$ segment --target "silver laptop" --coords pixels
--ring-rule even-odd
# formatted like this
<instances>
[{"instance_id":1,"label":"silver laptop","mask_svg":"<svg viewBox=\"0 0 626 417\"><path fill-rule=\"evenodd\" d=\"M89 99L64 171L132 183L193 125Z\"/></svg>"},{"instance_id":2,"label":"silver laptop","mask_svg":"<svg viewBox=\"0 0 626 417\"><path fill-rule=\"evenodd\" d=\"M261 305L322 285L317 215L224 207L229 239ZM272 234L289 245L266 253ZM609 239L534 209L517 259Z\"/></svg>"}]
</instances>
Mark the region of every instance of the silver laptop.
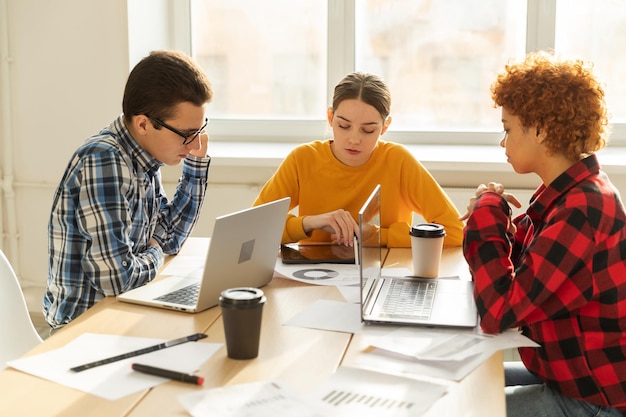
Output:
<instances>
[{"instance_id":1,"label":"silver laptop","mask_svg":"<svg viewBox=\"0 0 626 417\"><path fill-rule=\"evenodd\" d=\"M360 239L358 240L359 258L359 269L361 289L361 320L365 323L386 323L437 326L476 327L478 320L477 312L473 296L473 282L452 278L443 278L429 279L413 277L391 277L381 276L382 266L382 250L380 240L380 185L377 185L359 212Z\"/></svg>"},{"instance_id":2,"label":"silver laptop","mask_svg":"<svg viewBox=\"0 0 626 417\"><path fill-rule=\"evenodd\" d=\"M286 197L282 199L236 212L216 218L214 227L204 265L199 265L195 272L185 276L170 276L118 295L120 301L193 313L199 312L217 305L220 294L225 289L236 287L260 287L266 284L272 279L289 206L290 198ZM189 262L189 259L175 257L167 268L176 262Z\"/></svg>"}]
</instances>

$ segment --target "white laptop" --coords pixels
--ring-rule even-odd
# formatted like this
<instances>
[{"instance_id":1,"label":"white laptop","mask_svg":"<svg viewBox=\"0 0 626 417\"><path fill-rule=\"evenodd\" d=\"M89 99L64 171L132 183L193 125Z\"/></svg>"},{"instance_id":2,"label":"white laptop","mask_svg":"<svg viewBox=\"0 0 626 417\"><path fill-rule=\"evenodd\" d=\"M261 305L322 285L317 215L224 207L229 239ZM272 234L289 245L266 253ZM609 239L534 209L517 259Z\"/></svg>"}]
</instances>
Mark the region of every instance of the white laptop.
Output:
<instances>
[{"instance_id":1,"label":"white laptop","mask_svg":"<svg viewBox=\"0 0 626 417\"><path fill-rule=\"evenodd\" d=\"M286 197L282 199L222 216L216 218L204 266L200 265L195 272L185 276L169 276L121 294L117 297L120 301L193 313L200 312L218 304L219 296L223 290L236 287L260 287L266 284L272 279L289 206L290 198ZM189 262L188 258L176 257L171 262L168 268L175 262Z\"/></svg>"},{"instance_id":2,"label":"white laptop","mask_svg":"<svg viewBox=\"0 0 626 417\"><path fill-rule=\"evenodd\" d=\"M359 269L361 289L361 320L365 323L385 323L436 326L475 327L479 321L473 295L473 282L452 278L440 278L432 279L412 277L391 277L381 276L382 264L382 250L380 240L380 185L377 185L359 212L360 239L358 240L359 252Z\"/></svg>"}]
</instances>

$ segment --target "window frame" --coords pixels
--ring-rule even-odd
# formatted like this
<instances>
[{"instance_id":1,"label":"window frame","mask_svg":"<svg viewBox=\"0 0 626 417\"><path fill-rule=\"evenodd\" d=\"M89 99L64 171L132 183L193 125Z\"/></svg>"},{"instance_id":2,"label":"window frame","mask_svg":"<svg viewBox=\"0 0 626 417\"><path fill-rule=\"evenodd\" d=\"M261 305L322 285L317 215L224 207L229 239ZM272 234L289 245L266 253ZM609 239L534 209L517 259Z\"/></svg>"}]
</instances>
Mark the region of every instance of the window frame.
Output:
<instances>
[{"instance_id":1,"label":"window frame","mask_svg":"<svg viewBox=\"0 0 626 417\"><path fill-rule=\"evenodd\" d=\"M329 133L324 109L320 109L319 118L305 120L291 119L229 119L211 118L211 136L214 141L303 143L328 137ZM331 100L335 81L355 69L355 9L357 0L328 0L328 26L327 102ZM384 138L405 144L418 145L491 145L499 143L502 136L502 131L403 131L395 130L393 122ZM527 0L527 20L526 51L545 49L553 49L555 40L556 6L557 0ZM171 15L170 28L172 47L191 54L190 0L170 0L168 7ZM626 124L612 124L609 144L615 146L626 146Z\"/></svg>"}]
</instances>

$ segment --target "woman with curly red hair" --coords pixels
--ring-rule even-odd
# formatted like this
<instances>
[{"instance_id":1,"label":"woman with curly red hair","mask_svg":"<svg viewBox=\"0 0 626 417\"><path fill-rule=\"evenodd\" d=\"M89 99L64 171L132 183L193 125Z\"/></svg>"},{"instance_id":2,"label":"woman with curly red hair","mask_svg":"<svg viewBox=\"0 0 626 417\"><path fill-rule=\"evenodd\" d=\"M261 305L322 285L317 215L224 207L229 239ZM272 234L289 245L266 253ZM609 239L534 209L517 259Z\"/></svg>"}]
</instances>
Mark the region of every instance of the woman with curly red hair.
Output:
<instances>
[{"instance_id":1,"label":"woman with curly red hair","mask_svg":"<svg viewBox=\"0 0 626 417\"><path fill-rule=\"evenodd\" d=\"M490 86L495 106L501 107L505 135L500 143L516 173L536 173L542 182L531 199L526 212L512 219L509 203L519 207L521 203L500 184L495 182L479 186L462 219L466 220L463 249L475 283L475 297L484 332L496 333L511 328L521 328L523 333L540 345L535 348L519 348L523 367L505 366L507 416L621 416L626 410L626 215L618 193L601 169L595 152L606 146L608 119L603 88L593 74L591 65L581 60L560 58L545 52L528 54L523 61L509 63Z\"/></svg>"}]
</instances>

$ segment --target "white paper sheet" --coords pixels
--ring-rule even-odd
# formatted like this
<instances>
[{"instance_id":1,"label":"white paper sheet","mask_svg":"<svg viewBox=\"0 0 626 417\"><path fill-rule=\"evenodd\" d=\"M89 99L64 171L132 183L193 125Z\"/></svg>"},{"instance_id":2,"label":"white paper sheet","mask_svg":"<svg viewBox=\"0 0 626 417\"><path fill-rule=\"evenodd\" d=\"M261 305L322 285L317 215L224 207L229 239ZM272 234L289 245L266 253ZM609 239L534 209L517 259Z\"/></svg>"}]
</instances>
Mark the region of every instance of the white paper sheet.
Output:
<instances>
[{"instance_id":1,"label":"white paper sheet","mask_svg":"<svg viewBox=\"0 0 626 417\"><path fill-rule=\"evenodd\" d=\"M352 285L350 286L346 285L342 286L338 286L337 289L343 297L348 303L360 303L361 293L361 286L357 284L358 285Z\"/></svg>"},{"instance_id":2,"label":"white paper sheet","mask_svg":"<svg viewBox=\"0 0 626 417\"><path fill-rule=\"evenodd\" d=\"M107 399L114 400L168 381L168 379L136 372L131 369L131 364L135 362L188 373L192 373L221 348L223 343L190 342L89 369L78 373L70 371L72 367L136 350L164 342L162 339L142 338L112 335L84 333L63 347L48 352L11 361L8 365L20 371Z\"/></svg>"},{"instance_id":3,"label":"white paper sheet","mask_svg":"<svg viewBox=\"0 0 626 417\"><path fill-rule=\"evenodd\" d=\"M159 274L161 276L180 276L194 278L201 278L205 264L205 256L192 256L178 255L173 258Z\"/></svg>"},{"instance_id":4,"label":"white paper sheet","mask_svg":"<svg viewBox=\"0 0 626 417\"><path fill-rule=\"evenodd\" d=\"M393 333L384 338L380 338L371 344L373 347L401 354L411 358L427 361L460 361L483 352L486 340L495 336L463 331L450 332L434 331L424 329L414 336L393 337Z\"/></svg>"},{"instance_id":5,"label":"white paper sheet","mask_svg":"<svg viewBox=\"0 0 626 417\"><path fill-rule=\"evenodd\" d=\"M295 417L329 417L329 408L325 405L290 388L277 381L262 381L209 389L180 395L178 399L185 409L194 417Z\"/></svg>"},{"instance_id":6,"label":"white paper sheet","mask_svg":"<svg viewBox=\"0 0 626 417\"><path fill-rule=\"evenodd\" d=\"M320 299L316 301L285 322L284 325L342 332L349 333L364 333L376 335L385 335L397 328L396 326L368 325L361 322L360 308L360 304Z\"/></svg>"},{"instance_id":7,"label":"white paper sheet","mask_svg":"<svg viewBox=\"0 0 626 417\"><path fill-rule=\"evenodd\" d=\"M405 417L420 416L448 391L445 385L355 368L340 367L335 373L311 393L306 394L295 391L277 381L266 381L209 389L181 395L179 400L185 409L194 417L334 417L358 415L360 417Z\"/></svg>"},{"instance_id":8,"label":"white paper sheet","mask_svg":"<svg viewBox=\"0 0 626 417\"><path fill-rule=\"evenodd\" d=\"M427 376L459 381L492 356L496 351L524 346L539 346L517 331L512 329L496 335L487 336L469 333L465 330L441 329L422 330L426 339L422 339L419 329L411 329L414 334L408 337L396 338L397 345L393 345L391 340L378 339L371 343L373 349L364 351L357 355L351 365L367 369L421 376ZM442 353L447 353L451 359L447 360L444 354L438 355L428 348L440 345L439 340L451 343ZM426 353L425 359L416 358L416 353L407 354L409 344L415 344L417 350L421 345ZM461 338L450 338L450 334L455 331L465 335ZM463 353L462 349L466 348L473 337L475 341L469 345L468 352Z\"/></svg>"}]
</instances>

